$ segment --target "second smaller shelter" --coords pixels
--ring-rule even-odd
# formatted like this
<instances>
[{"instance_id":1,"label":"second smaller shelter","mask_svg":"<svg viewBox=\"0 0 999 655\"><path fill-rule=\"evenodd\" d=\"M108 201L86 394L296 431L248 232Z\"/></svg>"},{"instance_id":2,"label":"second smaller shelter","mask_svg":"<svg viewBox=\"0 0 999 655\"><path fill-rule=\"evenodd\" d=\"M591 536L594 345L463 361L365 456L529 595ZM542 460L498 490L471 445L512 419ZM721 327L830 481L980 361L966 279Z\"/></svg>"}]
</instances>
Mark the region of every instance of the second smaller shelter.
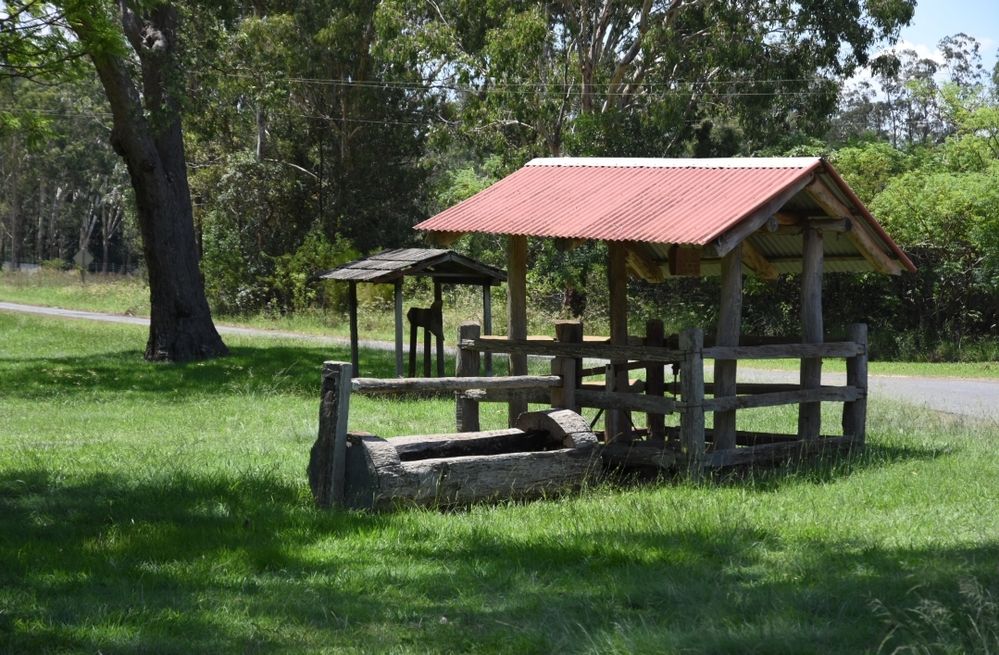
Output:
<instances>
[{"instance_id":1,"label":"second smaller shelter","mask_svg":"<svg viewBox=\"0 0 999 655\"><path fill-rule=\"evenodd\" d=\"M483 312L483 325L487 332L491 332L491 299L490 288L506 281L506 272L451 250L445 249L406 248L389 250L350 262L320 275L321 279L339 280L349 282L349 300L351 359L355 376L359 375L358 357L357 282L394 285L394 311L396 376L403 377L403 305L402 286L405 276L428 277L433 281L435 303L442 300L442 285L447 284L480 286L482 290ZM443 344L438 342L438 362L442 361Z\"/></svg>"}]
</instances>

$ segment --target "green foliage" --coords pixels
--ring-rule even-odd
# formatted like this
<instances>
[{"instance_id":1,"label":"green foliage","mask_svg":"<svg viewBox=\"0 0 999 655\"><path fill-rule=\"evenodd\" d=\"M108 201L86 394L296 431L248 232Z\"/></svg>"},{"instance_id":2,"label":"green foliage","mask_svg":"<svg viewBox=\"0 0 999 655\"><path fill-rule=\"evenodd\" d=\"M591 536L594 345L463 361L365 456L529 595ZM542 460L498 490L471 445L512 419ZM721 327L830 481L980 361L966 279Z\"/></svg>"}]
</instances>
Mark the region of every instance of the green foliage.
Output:
<instances>
[{"instance_id":1,"label":"green foliage","mask_svg":"<svg viewBox=\"0 0 999 655\"><path fill-rule=\"evenodd\" d=\"M359 254L345 241L330 242L321 231L315 229L307 234L301 246L293 253L281 255L275 258L273 275L268 280L276 295L276 301L283 312L305 311L318 305L324 307L342 309L345 302L345 285L326 282L318 279L317 275L357 258Z\"/></svg>"}]
</instances>

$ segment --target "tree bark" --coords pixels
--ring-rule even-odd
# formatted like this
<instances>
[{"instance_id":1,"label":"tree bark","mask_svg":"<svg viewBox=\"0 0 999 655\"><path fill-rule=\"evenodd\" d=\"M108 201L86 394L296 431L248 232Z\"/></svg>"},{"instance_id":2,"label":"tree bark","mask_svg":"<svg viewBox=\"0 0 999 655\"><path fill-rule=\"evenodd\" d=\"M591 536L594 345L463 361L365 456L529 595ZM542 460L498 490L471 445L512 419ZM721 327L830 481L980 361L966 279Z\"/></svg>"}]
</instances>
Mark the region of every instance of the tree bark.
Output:
<instances>
[{"instance_id":1,"label":"tree bark","mask_svg":"<svg viewBox=\"0 0 999 655\"><path fill-rule=\"evenodd\" d=\"M183 67L177 49L178 14L175 7L166 3L152 5L143 11L122 0L118 5L124 35L141 65L141 80L135 80L121 52L103 45L106 35L100 30L99 19L80 14L69 19L81 42L86 45L108 99L113 116L112 145L127 165L136 200L137 214L150 287L150 330L145 355L148 360L187 361L224 355L228 352L212 322L199 266L178 99L183 92Z\"/></svg>"}]
</instances>

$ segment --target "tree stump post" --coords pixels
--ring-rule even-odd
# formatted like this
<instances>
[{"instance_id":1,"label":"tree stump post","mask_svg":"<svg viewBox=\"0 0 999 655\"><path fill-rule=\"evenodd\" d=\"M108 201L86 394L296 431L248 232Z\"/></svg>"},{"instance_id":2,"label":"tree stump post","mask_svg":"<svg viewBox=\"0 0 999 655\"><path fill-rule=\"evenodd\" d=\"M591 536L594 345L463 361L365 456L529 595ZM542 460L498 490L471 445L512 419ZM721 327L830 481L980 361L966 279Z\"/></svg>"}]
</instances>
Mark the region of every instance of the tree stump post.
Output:
<instances>
[{"instance_id":1,"label":"tree stump post","mask_svg":"<svg viewBox=\"0 0 999 655\"><path fill-rule=\"evenodd\" d=\"M458 346L456 357L456 377L475 377L479 375L480 365L480 353L475 350L466 350L461 347L461 341L468 339L478 339L480 335L480 327L477 323L467 322L459 326ZM456 392L456 429L460 432L472 432L480 430L479 411L479 405L477 400L470 398L462 392Z\"/></svg>"},{"instance_id":2,"label":"tree stump post","mask_svg":"<svg viewBox=\"0 0 999 655\"><path fill-rule=\"evenodd\" d=\"M580 384L581 358L561 357L556 357L552 360L551 369L552 374L561 376L563 380L563 386L552 390L552 407L567 409L579 413L579 407L576 402L575 393ZM583 343L583 324L578 321L556 321L555 326L556 341L562 343Z\"/></svg>"},{"instance_id":3,"label":"tree stump post","mask_svg":"<svg viewBox=\"0 0 999 655\"><path fill-rule=\"evenodd\" d=\"M681 450L687 462L688 474L694 479L699 479L702 475L705 456L704 388L703 365L703 333L700 329L692 328L679 333L679 347L684 353L681 369L681 379L680 432Z\"/></svg>"},{"instance_id":4,"label":"tree stump post","mask_svg":"<svg viewBox=\"0 0 999 655\"><path fill-rule=\"evenodd\" d=\"M847 371L847 385L858 388L861 393L856 401L844 403L842 418L843 435L852 437L854 445L864 445L866 436L866 416L868 381L868 355L867 351L868 337L867 324L852 324L848 330L848 338L863 348L862 352L854 357L848 358L846 363Z\"/></svg>"},{"instance_id":5,"label":"tree stump post","mask_svg":"<svg viewBox=\"0 0 999 655\"><path fill-rule=\"evenodd\" d=\"M665 371L663 362L656 362L646 367L646 395L661 398L665 396ZM664 346L664 328L662 320L654 319L646 322L645 345L659 347ZM648 431L648 437L650 441L665 441L665 416L661 414L649 413L646 418Z\"/></svg>"},{"instance_id":6,"label":"tree stump post","mask_svg":"<svg viewBox=\"0 0 999 655\"><path fill-rule=\"evenodd\" d=\"M323 364L318 436L311 450L307 472L316 505L324 508L343 505L345 485L345 467L348 421L352 371L351 364L329 361Z\"/></svg>"}]
</instances>

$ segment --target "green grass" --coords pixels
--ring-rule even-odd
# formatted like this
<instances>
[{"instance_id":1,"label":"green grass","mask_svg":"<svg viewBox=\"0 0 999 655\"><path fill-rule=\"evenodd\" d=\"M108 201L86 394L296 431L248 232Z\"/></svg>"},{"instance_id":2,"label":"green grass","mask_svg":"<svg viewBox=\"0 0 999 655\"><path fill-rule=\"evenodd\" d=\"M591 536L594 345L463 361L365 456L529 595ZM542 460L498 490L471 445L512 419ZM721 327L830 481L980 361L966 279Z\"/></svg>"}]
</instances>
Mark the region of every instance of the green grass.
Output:
<instances>
[{"instance_id":1,"label":"green grass","mask_svg":"<svg viewBox=\"0 0 999 655\"><path fill-rule=\"evenodd\" d=\"M601 485L567 497L446 512L414 509L379 515L314 510L303 471L316 430L320 362L346 353L300 341L229 339L232 357L189 365L151 365L140 360L146 334L139 328L0 315L0 653L356 652L663 653L871 653L921 599L963 612L968 580L999 589L998 426L965 423L900 406L871 404L868 449L848 460L753 474L700 485L672 482L624 487ZM446 431L454 424L452 402L355 399L350 426L383 435ZM919 630L895 630L884 652L923 639ZM791 420L779 413L745 413L746 428ZM392 370L388 354L365 353L373 374ZM499 425L503 408L489 405L484 424Z\"/></svg>"}]
</instances>

